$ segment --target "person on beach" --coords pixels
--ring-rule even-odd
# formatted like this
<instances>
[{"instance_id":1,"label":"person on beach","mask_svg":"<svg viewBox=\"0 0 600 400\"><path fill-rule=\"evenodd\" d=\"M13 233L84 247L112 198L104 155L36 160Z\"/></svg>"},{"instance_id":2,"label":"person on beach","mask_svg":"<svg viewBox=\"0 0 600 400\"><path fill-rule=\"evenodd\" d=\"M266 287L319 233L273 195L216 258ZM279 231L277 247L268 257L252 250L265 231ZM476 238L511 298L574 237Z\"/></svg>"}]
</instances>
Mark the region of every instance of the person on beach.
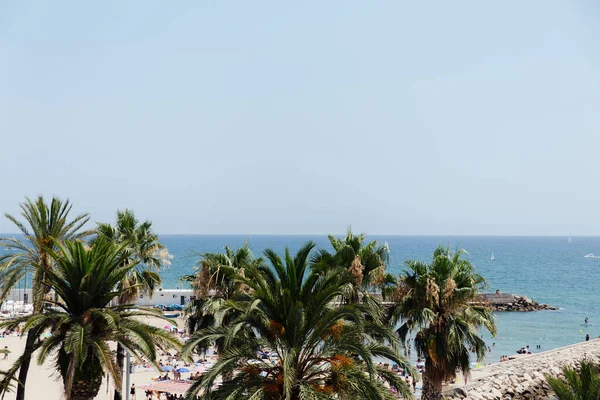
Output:
<instances>
[{"instance_id":1,"label":"person on beach","mask_svg":"<svg viewBox=\"0 0 600 400\"><path fill-rule=\"evenodd\" d=\"M8 346L4 346L4 355L3 360L7 360L8 358L8 352L9 354Z\"/></svg>"},{"instance_id":2,"label":"person on beach","mask_svg":"<svg viewBox=\"0 0 600 400\"><path fill-rule=\"evenodd\" d=\"M410 380L408 376L406 376L405 381L406 384L409 388L410 386Z\"/></svg>"},{"instance_id":3,"label":"person on beach","mask_svg":"<svg viewBox=\"0 0 600 400\"><path fill-rule=\"evenodd\" d=\"M135 384L132 384L130 390L130 394L132 399L135 399Z\"/></svg>"},{"instance_id":4,"label":"person on beach","mask_svg":"<svg viewBox=\"0 0 600 400\"><path fill-rule=\"evenodd\" d=\"M589 341L590 337L589 334L586 334L586 341Z\"/></svg>"}]
</instances>

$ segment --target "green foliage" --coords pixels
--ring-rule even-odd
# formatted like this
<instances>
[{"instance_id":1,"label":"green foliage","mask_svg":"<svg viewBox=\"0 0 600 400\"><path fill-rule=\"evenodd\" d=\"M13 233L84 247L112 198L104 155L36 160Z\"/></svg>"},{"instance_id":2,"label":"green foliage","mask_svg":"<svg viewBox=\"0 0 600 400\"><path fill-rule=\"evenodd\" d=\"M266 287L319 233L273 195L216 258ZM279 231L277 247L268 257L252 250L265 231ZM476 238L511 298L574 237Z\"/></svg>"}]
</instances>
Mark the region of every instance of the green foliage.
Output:
<instances>
[{"instance_id":1,"label":"green foliage","mask_svg":"<svg viewBox=\"0 0 600 400\"><path fill-rule=\"evenodd\" d=\"M33 284L33 302L36 312L42 309L44 297L47 292L46 288L41 284L42 277L40 271L34 267L41 264L46 268L50 268L52 260L47 256L47 249L57 249L53 244L63 240L81 239L89 235L91 231L82 231L83 226L88 222L89 218L88 214L82 214L69 221L69 216L72 206L70 202L54 197L48 206L42 196L38 196L34 201L28 198L20 205L23 222L11 215L5 214L6 218L14 224L24 236L24 241L6 237L0 239L0 246L5 249L4 253L0 258L0 301L5 300L12 288L28 273L34 273Z\"/></svg>"},{"instance_id":2,"label":"green foliage","mask_svg":"<svg viewBox=\"0 0 600 400\"><path fill-rule=\"evenodd\" d=\"M593 361L585 359L580 361L578 367L572 367L566 366L562 368L563 378L553 377L549 375L545 375L546 379L558 400L600 400L600 380L598 368Z\"/></svg>"},{"instance_id":3,"label":"green foliage","mask_svg":"<svg viewBox=\"0 0 600 400\"><path fill-rule=\"evenodd\" d=\"M29 274L33 272L32 287L32 302L36 313L42 311L44 298L48 291L47 287L42 284L44 276L40 269L34 267L41 264L45 269L52 269L52 260L47 253L47 249L56 249L54 242L63 240L82 239L91 233L82 229L89 219L88 214L81 214L70 220L69 216L72 206L68 200L64 201L55 196L48 206L42 196L38 196L34 201L28 198L20 205L23 222L11 215L5 214L6 218L14 224L24 236L24 240L20 241L14 238L0 238L0 247L4 247L4 251L0 258L0 302L5 300L8 295L18 282ZM24 357L20 365L19 380L21 384L17 389L17 400L25 400L25 386L31 357L27 354L31 352L37 332L31 330L26 341Z\"/></svg>"},{"instance_id":4,"label":"green foliage","mask_svg":"<svg viewBox=\"0 0 600 400\"><path fill-rule=\"evenodd\" d=\"M8 372L0 387L4 391L24 360L38 350L38 363L43 364L49 356L54 358L56 367L62 376L67 400L73 399L85 392L99 389L99 384L84 384L96 371L105 371L119 386L121 382L121 373L117 367L115 358L109 347L111 341L121 345L137 358L145 357L156 361L156 346L162 348L179 346L178 340L165 331L142 322L139 318L151 316L162 318L162 314L153 310L139 309L135 305L124 304L110 306L111 301L122 294L122 289L118 289L119 282L135 267L135 263L123 263L130 256L124 245L116 245L100 237L88 248L79 240L60 243L55 241L46 251L52 262L52 267L46 267L43 263L35 266L44 277L42 285L55 291L57 299L52 310L23 317L0 324L0 329L15 329L20 326L23 333L34 332L50 332L49 337L39 337L33 349L21 356ZM72 396L74 389L79 395Z\"/></svg>"},{"instance_id":5,"label":"green foliage","mask_svg":"<svg viewBox=\"0 0 600 400\"><path fill-rule=\"evenodd\" d=\"M152 222L148 220L140 223L133 212L129 210L117 211L117 218L115 226L105 223L99 223L96 229L96 236L95 240L100 239L123 246L128 256L123 261L123 265L134 265L118 284L121 293L118 300L120 304L126 304L137 298L140 291L146 291L150 297L162 281L159 271L163 263L169 263L169 254L159 241L159 237L152 229ZM124 348L119 344L117 348L117 362L119 371L123 371L124 357ZM117 385L114 395L115 400L121 400L121 387Z\"/></svg>"},{"instance_id":6,"label":"green foliage","mask_svg":"<svg viewBox=\"0 0 600 400\"><path fill-rule=\"evenodd\" d=\"M335 301L346 292L352 284L351 277L334 269L316 272L311 269L309 261L315 243L308 243L293 257L287 249L283 259L272 250L265 250L265 257L271 264L253 263L244 267L244 274L237 273L233 281L246 289L220 304L219 312L230 312L233 317L228 324L198 329L181 351L184 356L190 356L198 344L208 341L222 341L223 349L215 365L194 385L187 395L191 400L201 389L205 399L335 399L393 399L392 392L384 387L383 382L387 382L405 397L410 397L409 389L400 377L377 368L374 357L384 358L412 371L409 365L398 354L398 340L389 327L364 319L365 306L360 304L334 305ZM277 355L279 361L274 363L259 356L266 349ZM223 384L216 389L212 387L219 376L224 378ZM368 333L375 331L379 334L377 340ZM389 347L380 343L389 343Z\"/></svg>"},{"instance_id":7,"label":"green foliage","mask_svg":"<svg viewBox=\"0 0 600 400\"><path fill-rule=\"evenodd\" d=\"M96 229L97 238L102 238L113 243L124 246L129 256L123 262L127 264L136 264L118 285L122 292L120 302L128 303L138 296L140 290L146 291L151 295L162 281L159 271L163 263L168 260L161 258L161 251L166 249L160 242L158 236L152 229L152 222L148 220L140 223L131 210L118 210L115 226L105 223L99 223Z\"/></svg>"},{"instance_id":8,"label":"green foliage","mask_svg":"<svg viewBox=\"0 0 600 400\"><path fill-rule=\"evenodd\" d=\"M424 397L426 392L437 398L440 394L442 382L451 378L458 369L465 374L469 373L470 356L469 349L475 349L478 361L484 357L487 347L477 331L483 326L494 336L496 332L493 314L485 308L471 305L480 289L484 287L485 280L477 274L470 262L461 258L462 250L452 254L448 248L439 247L434 253L432 264L415 261L407 261L408 270L399 277L397 302L390 311L389 319L392 326L400 326L397 332L404 343L410 331L416 332L414 342L418 355L425 358Z\"/></svg>"},{"instance_id":9,"label":"green foliage","mask_svg":"<svg viewBox=\"0 0 600 400\"><path fill-rule=\"evenodd\" d=\"M243 295L245 290L244 286L236 280L236 276L243 276L247 268L260 266L264 262L260 257L255 259L247 243L236 251L226 246L223 253L207 253L201 254L200 267L196 269L196 273L187 279L192 285L196 298L186 306L186 323L188 330L191 334L198 330L210 327L218 327L229 324L237 310L222 306L239 295ZM209 340L197 343L196 351L201 352L206 351L211 344ZM217 341L218 349L223 347L222 341Z\"/></svg>"},{"instance_id":10,"label":"green foliage","mask_svg":"<svg viewBox=\"0 0 600 400\"><path fill-rule=\"evenodd\" d=\"M343 268L351 277L353 291L349 294L349 300L356 303L359 299L359 292L365 302L370 300L370 291L381 289L384 294L386 285L394 282L394 277L386 272L386 268L389 261L389 248L385 245L381 245L376 241L366 242L366 234L355 235L349 228L346 236L342 239L329 235L329 240L335 253L323 249L316 252L312 260L315 266L315 270L326 270L334 268Z\"/></svg>"}]
</instances>

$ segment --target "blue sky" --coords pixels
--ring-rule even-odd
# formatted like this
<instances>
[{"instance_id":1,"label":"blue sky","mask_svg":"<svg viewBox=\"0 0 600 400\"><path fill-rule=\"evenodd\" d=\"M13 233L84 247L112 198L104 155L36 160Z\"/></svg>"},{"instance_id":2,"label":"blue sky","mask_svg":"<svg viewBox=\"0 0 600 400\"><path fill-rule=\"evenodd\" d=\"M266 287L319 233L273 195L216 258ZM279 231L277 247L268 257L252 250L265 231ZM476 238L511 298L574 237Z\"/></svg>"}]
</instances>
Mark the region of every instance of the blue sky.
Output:
<instances>
[{"instance_id":1,"label":"blue sky","mask_svg":"<svg viewBox=\"0 0 600 400\"><path fill-rule=\"evenodd\" d=\"M0 212L16 213L24 196L57 195L70 198L78 211L90 211L93 221L113 221L115 209L128 208L153 221L159 233L338 233L351 223L355 230L376 234L453 234L600 235L600 8L595 2L563 1L446 2L361 1L247 2L189 1L20 2L0 2L0 167L4 170L0 195ZM0 220L0 232L13 231L8 221Z\"/></svg>"}]
</instances>

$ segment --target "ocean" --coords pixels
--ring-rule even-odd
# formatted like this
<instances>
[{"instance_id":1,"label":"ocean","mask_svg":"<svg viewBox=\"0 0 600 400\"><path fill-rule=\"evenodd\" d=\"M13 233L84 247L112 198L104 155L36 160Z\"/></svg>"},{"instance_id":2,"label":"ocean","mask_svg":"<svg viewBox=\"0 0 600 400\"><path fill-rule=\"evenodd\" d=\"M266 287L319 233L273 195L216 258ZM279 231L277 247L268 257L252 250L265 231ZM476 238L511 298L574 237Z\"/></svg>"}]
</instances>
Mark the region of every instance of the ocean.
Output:
<instances>
[{"instance_id":1,"label":"ocean","mask_svg":"<svg viewBox=\"0 0 600 400\"><path fill-rule=\"evenodd\" d=\"M435 249L439 244L465 250L469 253L464 255L488 281L488 291L499 290L526 296L538 302L560 307L558 311L518 312L495 312L498 334L493 339L485 332L483 337L492 349L484 362L496 362L501 355L514 355L519 348L526 346L534 353L584 341L587 333L591 338L600 337L600 258L585 258L585 254L594 253L600 254L600 237L573 237L570 244L566 237L416 236L374 236L367 238L388 244L391 252L390 272L396 274L403 270L405 261L413 259L429 262ZM199 260L199 253L221 251L226 244L235 249L248 241L256 257L260 256L265 249L270 248L282 254L287 246L293 253L309 240L315 241L319 247L331 250L327 237L323 235L161 235L161 241L174 257L170 268L162 273L165 288L187 287L178 279L183 275L192 273ZM591 326L582 326L586 315L590 320ZM496 261L489 260L493 251ZM541 351L535 348L541 344Z\"/></svg>"}]
</instances>

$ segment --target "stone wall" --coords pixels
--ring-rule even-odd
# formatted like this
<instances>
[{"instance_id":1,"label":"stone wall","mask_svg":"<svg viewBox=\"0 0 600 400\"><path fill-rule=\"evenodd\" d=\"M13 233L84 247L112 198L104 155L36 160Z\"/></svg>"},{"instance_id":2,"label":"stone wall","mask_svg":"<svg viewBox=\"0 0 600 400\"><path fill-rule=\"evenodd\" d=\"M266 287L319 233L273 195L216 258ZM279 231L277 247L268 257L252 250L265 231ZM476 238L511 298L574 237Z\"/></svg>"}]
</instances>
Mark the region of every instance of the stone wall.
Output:
<instances>
[{"instance_id":1,"label":"stone wall","mask_svg":"<svg viewBox=\"0 0 600 400\"><path fill-rule=\"evenodd\" d=\"M586 357L600 364L600 338L590 341L530 355L524 355L512 360L483 367L473 371L472 377L466 385L462 384L452 385L446 392L444 397L448 399L463 399L484 400L507 399L546 399L549 394L549 388L544 378L544 374L559 376L561 372L561 367L565 365L572 365Z\"/></svg>"}]
</instances>

